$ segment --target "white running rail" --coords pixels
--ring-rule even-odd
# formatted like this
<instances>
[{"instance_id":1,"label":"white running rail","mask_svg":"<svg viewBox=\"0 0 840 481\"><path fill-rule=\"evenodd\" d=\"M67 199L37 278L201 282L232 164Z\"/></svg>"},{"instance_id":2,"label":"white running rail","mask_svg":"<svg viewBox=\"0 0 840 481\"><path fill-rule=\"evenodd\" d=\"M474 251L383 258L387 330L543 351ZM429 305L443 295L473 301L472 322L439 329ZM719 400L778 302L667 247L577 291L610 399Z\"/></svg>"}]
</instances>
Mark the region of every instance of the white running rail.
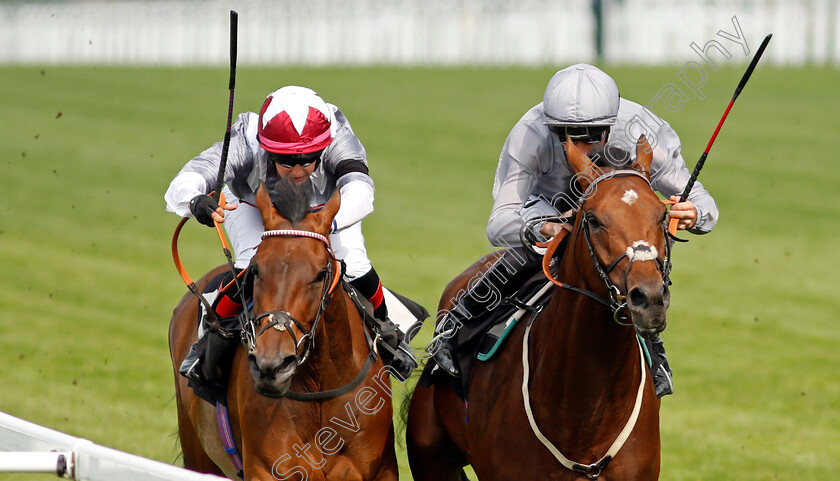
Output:
<instances>
[{"instance_id":1,"label":"white running rail","mask_svg":"<svg viewBox=\"0 0 840 481\"><path fill-rule=\"evenodd\" d=\"M223 479L216 476L196 473L171 465L130 454L95 444L88 440L71 436L0 412L0 472L33 473L53 474L68 479L91 481L121 480L128 481L216 481Z\"/></svg>"}]
</instances>

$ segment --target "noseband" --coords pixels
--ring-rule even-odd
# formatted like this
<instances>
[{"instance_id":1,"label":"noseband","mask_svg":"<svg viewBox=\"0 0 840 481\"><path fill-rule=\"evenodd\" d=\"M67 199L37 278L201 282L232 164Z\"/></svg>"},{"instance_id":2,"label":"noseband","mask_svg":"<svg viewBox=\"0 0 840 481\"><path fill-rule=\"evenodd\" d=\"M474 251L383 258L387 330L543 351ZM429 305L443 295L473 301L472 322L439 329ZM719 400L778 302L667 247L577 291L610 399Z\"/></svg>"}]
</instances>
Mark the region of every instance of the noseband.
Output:
<instances>
[{"instance_id":1,"label":"noseband","mask_svg":"<svg viewBox=\"0 0 840 481\"><path fill-rule=\"evenodd\" d=\"M333 292L341 277L341 265L331 248L329 239L322 235L304 230L269 230L262 233L262 239L269 237L306 237L318 240L325 246L330 256L330 261L327 267L327 272L317 314L311 328L307 331L301 322L285 311L270 311L262 313L246 320L242 333L242 342L251 353L255 348L256 339L271 327L280 332L287 332L291 337L295 346L295 353L298 357L297 366L301 365L307 360L314 345L314 337L320 322L332 297ZM292 325L296 326L304 334L299 340L295 334ZM269 322L257 332L257 326L266 318ZM298 353L303 343L303 350L299 355Z\"/></svg>"}]
</instances>

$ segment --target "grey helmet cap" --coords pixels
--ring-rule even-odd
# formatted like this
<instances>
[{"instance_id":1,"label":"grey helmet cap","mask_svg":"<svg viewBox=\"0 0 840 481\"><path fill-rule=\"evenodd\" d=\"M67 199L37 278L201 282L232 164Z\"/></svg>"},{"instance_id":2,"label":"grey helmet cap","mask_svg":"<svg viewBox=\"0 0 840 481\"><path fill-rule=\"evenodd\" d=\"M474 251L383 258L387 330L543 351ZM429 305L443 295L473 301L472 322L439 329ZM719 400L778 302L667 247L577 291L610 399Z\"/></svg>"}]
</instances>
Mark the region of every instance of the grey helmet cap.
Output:
<instances>
[{"instance_id":1,"label":"grey helmet cap","mask_svg":"<svg viewBox=\"0 0 840 481\"><path fill-rule=\"evenodd\" d=\"M560 70L551 78L545 91L543 103L545 119L544 124L550 126L585 127L610 126L615 124L619 107L619 92L615 81L608 75L594 66L580 63Z\"/></svg>"}]
</instances>

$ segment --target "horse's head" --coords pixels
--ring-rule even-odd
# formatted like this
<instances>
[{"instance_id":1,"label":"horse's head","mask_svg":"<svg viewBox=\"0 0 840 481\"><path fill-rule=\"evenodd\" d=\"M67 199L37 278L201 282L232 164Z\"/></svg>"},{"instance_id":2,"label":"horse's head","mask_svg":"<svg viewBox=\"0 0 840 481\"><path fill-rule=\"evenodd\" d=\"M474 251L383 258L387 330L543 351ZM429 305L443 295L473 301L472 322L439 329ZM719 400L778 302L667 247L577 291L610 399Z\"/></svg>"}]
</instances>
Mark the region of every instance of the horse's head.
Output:
<instances>
[{"instance_id":1,"label":"horse's head","mask_svg":"<svg viewBox=\"0 0 840 481\"><path fill-rule=\"evenodd\" d=\"M670 300L667 278L666 240L665 233L666 209L650 186L650 166L652 158L652 149L643 135L636 146L636 161L628 167L615 167L624 159L618 158L623 152L608 148L600 153L602 161L594 163L571 143L566 144L569 162L576 172L583 193L575 227L575 256L591 257L594 267L583 274L590 286L605 285L618 321L625 304L637 332L644 337L653 337L666 328L666 313Z\"/></svg>"},{"instance_id":2,"label":"horse's head","mask_svg":"<svg viewBox=\"0 0 840 481\"><path fill-rule=\"evenodd\" d=\"M250 351L248 359L257 392L268 397L281 397L288 392L294 372L308 357L331 295L341 275L340 265L330 249L328 237L332 221L341 204L338 190L319 213L311 213L309 203L310 182L297 185L282 179L261 185L257 195L257 206L261 213L266 231L250 266L254 279L254 322L246 327Z\"/></svg>"}]
</instances>

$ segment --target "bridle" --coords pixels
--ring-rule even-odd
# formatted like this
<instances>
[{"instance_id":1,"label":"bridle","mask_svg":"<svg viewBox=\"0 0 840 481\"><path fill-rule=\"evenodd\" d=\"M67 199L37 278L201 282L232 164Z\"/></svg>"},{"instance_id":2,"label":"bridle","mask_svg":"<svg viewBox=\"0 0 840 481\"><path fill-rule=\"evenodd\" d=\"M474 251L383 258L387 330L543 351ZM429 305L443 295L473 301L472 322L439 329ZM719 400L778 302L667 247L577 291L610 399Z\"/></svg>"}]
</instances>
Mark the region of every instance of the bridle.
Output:
<instances>
[{"instance_id":1,"label":"bridle","mask_svg":"<svg viewBox=\"0 0 840 481\"><path fill-rule=\"evenodd\" d=\"M621 325L628 326L632 325L626 312L627 303L625 294L608 276L623 259L628 258L629 262L623 277L625 288L627 284L627 278L633 265L638 260L634 257L630 257L626 251L611 261L606 266L598 259L591 239L590 222L582 209L583 205L596 191L598 183L615 177L628 176L635 176L641 178L650 186L650 180L642 173L636 170L628 169L621 169L607 172L594 179L581 196L578 202L578 210L581 216L575 235L583 234L586 243L587 249L597 273L604 283L607 289L609 298L605 299L592 291L568 285L554 278L549 271L549 264L555 253L558 246L565 236L559 234L546 245L547 249L543 257L543 270L549 280L561 287L587 296L609 308L612 312L614 321ZM665 236L664 258L657 256L651 260L655 261L666 285L672 285L669 276L671 269L671 250L674 240L667 228L667 224L663 222L662 226ZM663 203L669 204L674 202L663 200Z\"/></svg>"},{"instance_id":2,"label":"bridle","mask_svg":"<svg viewBox=\"0 0 840 481\"><path fill-rule=\"evenodd\" d=\"M242 332L242 343L250 352L254 350L257 338L270 328L287 333L291 336L298 356L297 366L302 365L309 357L318 327L336 288L342 277L342 262L336 258L328 237L308 231L287 229L285 230L269 230L262 233L262 238L271 237L306 237L320 241L326 248L330 257L318 311L310 329L307 331L301 322L285 311L267 311L254 316L248 315L246 309ZM363 329L368 346L368 353L365 363L355 377L345 384L339 387L316 392L301 392L287 391L283 397L298 401L319 401L338 397L355 389L367 376L378 355L376 348L378 337L372 339L367 329ZM305 334L299 339L295 335L292 324ZM268 323L257 332L256 327L263 319L267 319ZM304 351L298 355L302 343Z\"/></svg>"},{"instance_id":3,"label":"bridle","mask_svg":"<svg viewBox=\"0 0 840 481\"><path fill-rule=\"evenodd\" d=\"M279 332L285 332L290 335L295 346L295 352L298 358L297 365L301 365L307 360L314 345L314 340L317 329L341 277L341 266L332 249L329 239L325 236L308 231L288 229L284 230L269 230L264 232L260 238L264 239L270 237L300 237L311 238L319 241L325 246L330 257L326 270L326 275L320 299L319 308L311 327L308 331L302 323L286 311L268 311L252 316L248 316L243 323L242 342L249 352L254 351L257 338L272 327ZM296 326L303 335L298 339L291 325ZM263 319L267 319L267 323L257 332L257 328L261 323ZM302 353L300 350L302 343L303 347Z\"/></svg>"}]
</instances>

